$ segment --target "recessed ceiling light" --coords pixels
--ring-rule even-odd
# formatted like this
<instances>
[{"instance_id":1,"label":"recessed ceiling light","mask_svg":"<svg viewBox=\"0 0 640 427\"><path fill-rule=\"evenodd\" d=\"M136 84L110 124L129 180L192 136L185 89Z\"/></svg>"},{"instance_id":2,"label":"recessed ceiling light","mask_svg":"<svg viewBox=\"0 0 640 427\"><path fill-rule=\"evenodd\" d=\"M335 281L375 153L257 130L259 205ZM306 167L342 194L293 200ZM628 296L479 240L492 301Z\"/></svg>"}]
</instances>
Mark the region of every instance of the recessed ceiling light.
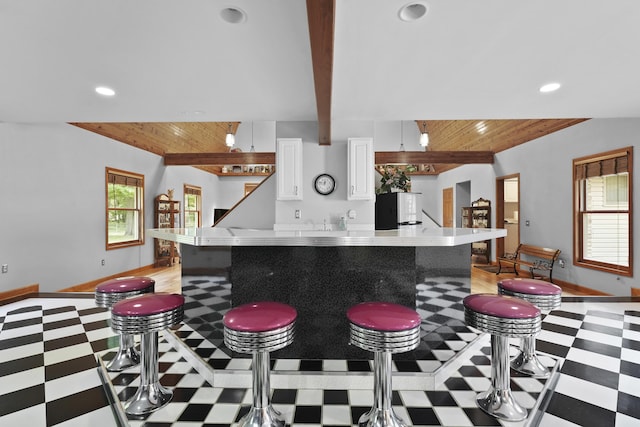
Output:
<instances>
[{"instance_id":1,"label":"recessed ceiling light","mask_svg":"<svg viewBox=\"0 0 640 427\"><path fill-rule=\"evenodd\" d=\"M420 3L410 3L405 5L399 10L398 15L401 20L406 22L410 22L415 21L425 16L427 12L427 8L424 4Z\"/></svg>"},{"instance_id":2,"label":"recessed ceiling light","mask_svg":"<svg viewBox=\"0 0 640 427\"><path fill-rule=\"evenodd\" d=\"M553 83L549 83L544 85L540 87L539 91L542 93L546 93L553 92L557 90L561 87L560 83L555 82Z\"/></svg>"},{"instance_id":3,"label":"recessed ceiling light","mask_svg":"<svg viewBox=\"0 0 640 427\"><path fill-rule=\"evenodd\" d=\"M113 96L115 95L115 91L112 89L107 87L101 86L100 87L96 87L95 90L98 94L105 96Z\"/></svg>"},{"instance_id":4,"label":"recessed ceiling light","mask_svg":"<svg viewBox=\"0 0 640 427\"><path fill-rule=\"evenodd\" d=\"M222 9L220 13L221 18L227 23L236 24L244 23L247 19L247 14L242 10L238 8L234 7L227 7L229 8Z\"/></svg>"}]
</instances>

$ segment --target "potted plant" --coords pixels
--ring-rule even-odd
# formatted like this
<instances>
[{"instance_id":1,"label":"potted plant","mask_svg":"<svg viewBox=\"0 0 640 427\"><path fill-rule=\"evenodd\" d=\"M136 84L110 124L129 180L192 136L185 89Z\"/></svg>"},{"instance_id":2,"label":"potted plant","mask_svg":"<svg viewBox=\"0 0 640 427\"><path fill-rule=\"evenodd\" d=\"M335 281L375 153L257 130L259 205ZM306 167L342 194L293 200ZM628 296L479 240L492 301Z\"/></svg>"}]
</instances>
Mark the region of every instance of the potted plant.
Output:
<instances>
[{"instance_id":1,"label":"potted plant","mask_svg":"<svg viewBox=\"0 0 640 427\"><path fill-rule=\"evenodd\" d=\"M379 194L395 192L411 192L411 177L406 174L418 170L414 165L407 165L403 167L396 165L386 165L380 168L380 172L382 176L380 180L380 187L376 188L376 193Z\"/></svg>"}]
</instances>

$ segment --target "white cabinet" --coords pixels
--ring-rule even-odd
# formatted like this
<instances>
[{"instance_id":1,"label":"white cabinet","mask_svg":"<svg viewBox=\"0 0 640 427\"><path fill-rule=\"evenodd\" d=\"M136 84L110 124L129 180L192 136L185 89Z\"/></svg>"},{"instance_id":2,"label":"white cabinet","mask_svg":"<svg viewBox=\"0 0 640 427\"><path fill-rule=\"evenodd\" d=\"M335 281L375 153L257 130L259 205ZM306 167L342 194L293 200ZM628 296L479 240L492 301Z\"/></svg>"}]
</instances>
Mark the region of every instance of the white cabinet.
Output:
<instances>
[{"instance_id":1,"label":"white cabinet","mask_svg":"<svg viewBox=\"0 0 640 427\"><path fill-rule=\"evenodd\" d=\"M277 198L277 200L302 200L303 196L302 188L302 166L303 162L302 155L302 139L298 138L282 138L277 140L276 151Z\"/></svg>"},{"instance_id":2,"label":"white cabinet","mask_svg":"<svg viewBox=\"0 0 640 427\"><path fill-rule=\"evenodd\" d=\"M348 138L348 191L347 200L374 200L374 167L373 144L372 138Z\"/></svg>"},{"instance_id":3,"label":"white cabinet","mask_svg":"<svg viewBox=\"0 0 640 427\"><path fill-rule=\"evenodd\" d=\"M504 202L518 202L518 180L504 180Z\"/></svg>"}]
</instances>

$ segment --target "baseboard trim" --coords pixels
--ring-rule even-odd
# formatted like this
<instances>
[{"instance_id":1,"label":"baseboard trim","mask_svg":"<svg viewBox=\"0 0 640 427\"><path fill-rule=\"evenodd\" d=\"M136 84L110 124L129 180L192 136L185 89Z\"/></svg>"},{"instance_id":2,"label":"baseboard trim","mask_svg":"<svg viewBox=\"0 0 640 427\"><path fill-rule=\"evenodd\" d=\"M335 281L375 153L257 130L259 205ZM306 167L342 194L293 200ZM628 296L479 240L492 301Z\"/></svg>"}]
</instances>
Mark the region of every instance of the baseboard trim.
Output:
<instances>
[{"instance_id":1,"label":"baseboard trim","mask_svg":"<svg viewBox=\"0 0 640 427\"><path fill-rule=\"evenodd\" d=\"M0 301L4 301L13 298L32 293L39 293L39 284L33 284L19 288L13 289L8 291L0 292Z\"/></svg>"},{"instance_id":2,"label":"baseboard trim","mask_svg":"<svg viewBox=\"0 0 640 427\"><path fill-rule=\"evenodd\" d=\"M93 292L96 286L104 281L119 277L129 276L133 276L147 271L151 268L153 268L153 263L148 265L127 271L104 277L84 283L80 284L70 287L59 290L58 292Z\"/></svg>"}]
</instances>

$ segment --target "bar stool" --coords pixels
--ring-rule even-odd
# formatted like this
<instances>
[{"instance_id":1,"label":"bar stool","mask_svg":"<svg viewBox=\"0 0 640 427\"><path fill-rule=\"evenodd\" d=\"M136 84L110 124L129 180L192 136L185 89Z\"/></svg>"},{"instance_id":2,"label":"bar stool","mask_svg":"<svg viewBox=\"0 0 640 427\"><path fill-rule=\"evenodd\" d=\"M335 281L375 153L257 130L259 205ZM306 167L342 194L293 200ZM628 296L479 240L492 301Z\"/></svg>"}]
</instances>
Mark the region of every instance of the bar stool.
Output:
<instances>
[{"instance_id":1,"label":"bar stool","mask_svg":"<svg viewBox=\"0 0 640 427\"><path fill-rule=\"evenodd\" d=\"M525 300L535 305L542 311L548 312L560 307L562 290L559 286L543 280L523 278L518 278L514 279L504 279L498 282L498 293L502 295L507 295L517 297ZM536 354L536 340L535 336L522 338L520 351L511 361L511 368L518 372L529 375L535 378L547 378L550 374L549 370L540 361Z\"/></svg>"},{"instance_id":2,"label":"bar stool","mask_svg":"<svg viewBox=\"0 0 640 427\"><path fill-rule=\"evenodd\" d=\"M527 410L518 403L513 396L510 386L509 353L508 337L521 338L534 335L540 331L541 323L540 309L534 305L521 299L509 296L488 294L473 294L464 298L463 302L465 313L465 320L468 326L491 334L491 386L488 390L477 395L476 400L479 407L490 415L503 420L512 421L523 421L527 416Z\"/></svg>"},{"instance_id":3,"label":"bar stool","mask_svg":"<svg viewBox=\"0 0 640 427\"><path fill-rule=\"evenodd\" d=\"M123 299L147 293L154 292L155 281L148 277L127 276L108 280L99 284L95 290L95 302L97 306L111 309L114 304ZM107 370L111 372L119 372L125 369L138 365L140 361L140 356L136 350L133 335L120 333L119 336L119 347L116 355L106 366Z\"/></svg>"},{"instance_id":4,"label":"bar stool","mask_svg":"<svg viewBox=\"0 0 640 427\"><path fill-rule=\"evenodd\" d=\"M365 350L374 352L374 403L371 409L360 417L358 423L360 427L368 426L383 427L399 427L406 426L405 422L395 414L391 405L392 387L392 354L411 351L417 347L420 341L420 328L421 320L419 314L415 311L402 305L380 302L363 302L348 309L347 316L350 323L350 344L354 345Z\"/></svg>"},{"instance_id":5,"label":"bar stool","mask_svg":"<svg viewBox=\"0 0 640 427\"><path fill-rule=\"evenodd\" d=\"M252 379L253 401L251 409L239 422L239 427L247 426L257 426L261 427L274 426L284 427L285 422L280 413L271 407L270 390L270 352L286 347L293 342L297 312L293 307L282 303L265 301L245 304L231 309L223 316L224 334L224 343L232 351L252 354Z\"/></svg>"},{"instance_id":6,"label":"bar stool","mask_svg":"<svg viewBox=\"0 0 640 427\"><path fill-rule=\"evenodd\" d=\"M125 410L127 414L136 416L143 415L159 409L171 401L173 395L172 391L161 385L158 379L158 332L181 322L184 316L184 297L178 294L158 293L152 293L126 299L115 303L112 308L112 327L116 332L132 334L141 334L141 367L140 384L136 393L127 403Z\"/></svg>"}]
</instances>

